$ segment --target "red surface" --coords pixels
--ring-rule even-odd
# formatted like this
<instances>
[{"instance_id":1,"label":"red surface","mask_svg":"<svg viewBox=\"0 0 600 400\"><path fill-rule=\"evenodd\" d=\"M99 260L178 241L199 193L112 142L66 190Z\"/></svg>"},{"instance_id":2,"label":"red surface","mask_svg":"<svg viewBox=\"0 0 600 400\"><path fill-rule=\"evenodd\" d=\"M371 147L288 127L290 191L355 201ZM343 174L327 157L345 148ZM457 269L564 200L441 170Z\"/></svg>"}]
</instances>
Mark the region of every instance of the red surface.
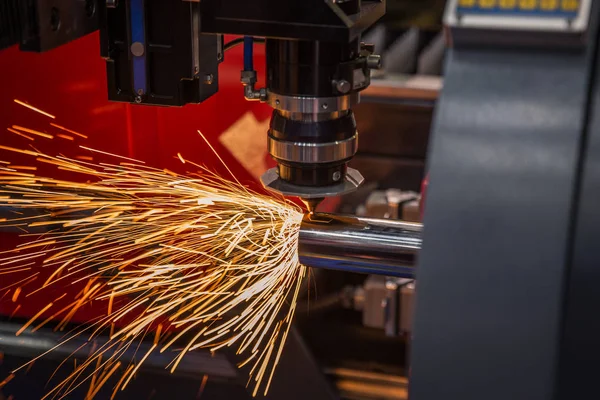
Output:
<instances>
[{"instance_id":1,"label":"red surface","mask_svg":"<svg viewBox=\"0 0 600 400\"><path fill-rule=\"evenodd\" d=\"M178 152L188 159L207 166L227 177L227 172L196 131L201 131L240 181L258 190L260 186L251 176L218 141L219 135L250 110L260 122L270 117L271 110L265 104L246 102L239 77L243 63L242 46L230 50L220 68L219 93L200 105L190 105L180 108L155 107L108 102L106 92L105 61L99 57L99 39L96 33L75 42L43 54L21 52L15 47L0 52L0 140L0 144L23 148L32 143L3 129L14 124L55 133L60 132L48 125L51 120L14 103L15 97L57 116L55 123L90 136L82 144L101 150L142 160L152 166L185 172L185 167L176 157ZM55 297L46 291L19 302L22 306L15 315L23 317L31 316L50 301L68 289L74 296L81 288L55 287ZM63 153L70 156L90 154L78 148L76 144L57 138L53 140L38 138L33 144L48 154ZM85 309L74 316L74 321L82 321L106 311L107 302L96 302L93 309ZM264 85L264 47L256 45L255 62L259 75L259 86ZM23 240L16 234L0 234L0 250L10 249ZM33 162L23 156L0 150L0 160L21 164ZM0 314L10 315L16 307L8 294L0 303ZM26 277L22 275L0 275L0 289ZM57 172L55 167L40 168L37 172L42 174L46 171L56 177ZM330 211L335 207L336 201L332 198L324 208ZM95 161L115 160L94 155ZM267 140L263 135L255 140Z\"/></svg>"},{"instance_id":2,"label":"red surface","mask_svg":"<svg viewBox=\"0 0 600 400\"><path fill-rule=\"evenodd\" d=\"M270 117L270 108L263 104L247 102L243 97L243 90L238 78L243 64L242 45L230 50L220 68L219 93L201 105L189 105L179 108L154 107L108 102L106 92L105 61L99 57L99 39L95 33L65 46L43 54L21 52L15 47L0 52L0 144L23 148L32 143L3 129L14 124L55 133L60 132L48 125L51 120L14 103L15 97L57 116L56 123L90 136L81 143L94 148L142 160L149 165L185 173L185 168L176 157L178 151L186 158L204 165L227 176L225 170L197 132L202 132L241 182L260 188L251 176L218 141L219 135L249 110L261 121ZM49 154L90 155L72 143L58 138L52 140L37 138L33 144ZM16 316L32 316L53 297L46 294L23 300ZM256 45L255 64L259 73L259 85L264 84L264 48ZM18 234L0 234L0 250L10 249L22 240ZM0 160L21 164L34 162L29 158L0 150ZM0 303L0 314L10 315L17 305L10 301L10 293ZM26 277L22 275L0 275L0 289ZM83 321L95 312L87 309L74 318ZM66 288L56 287L59 296ZM97 305L106 311L106 304ZM96 162L104 159L94 155ZM52 175L56 175L56 169L51 167ZM266 140L265 136L256 140Z\"/></svg>"}]
</instances>

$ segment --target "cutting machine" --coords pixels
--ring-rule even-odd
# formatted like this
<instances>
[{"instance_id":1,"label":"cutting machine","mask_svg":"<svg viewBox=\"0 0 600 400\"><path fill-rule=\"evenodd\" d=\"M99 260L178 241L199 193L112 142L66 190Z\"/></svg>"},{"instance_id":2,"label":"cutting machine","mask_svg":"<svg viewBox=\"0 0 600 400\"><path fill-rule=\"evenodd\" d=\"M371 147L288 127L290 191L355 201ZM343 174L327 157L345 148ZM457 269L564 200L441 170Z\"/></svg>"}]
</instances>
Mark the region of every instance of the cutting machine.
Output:
<instances>
[{"instance_id":1,"label":"cutting machine","mask_svg":"<svg viewBox=\"0 0 600 400\"><path fill-rule=\"evenodd\" d=\"M22 50L46 51L100 28L102 55L106 59L109 100L149 105L174 106L203 102L219 90L218 67L229 48L244 43L244 65L241 74L242 94L247 100L267 102L273 109L268 137L268 150L278 166L265 173L261 180L267 189L302 198L311 211L325 197L343 194L355 190L363 181L361 174L347 165L357 151L358 139L352 107L359 102L360 92L370 85L370 70L380 68L381 62L371 45L361 42L361 34L385 13L385 0L305 0L301 1L261 0L246 1L234 0L117 0L95 1L68 0L59 2L37 1L29 2L9 1L8 9L13 6L16 17L6 23L22 33L15 34L12 43L18 39ZM266 82L258 82L253 63L253 45L258 42L266 46ZM224 43L223 34L245 35L229 43Z\"/></svg>"},{"instance_id":2,"label":"cutting machine","mask_svg":"<svg viewBox=\"0 0 600 400\"><path fill-rule=\"evenodd\" d=\"M592 0L449 0L445 20L451 46L446 61L443 92L437 104L428 162L430 188L425 205L423 249L419 252L416 303L411 354L410 398L414 400L448 399L597 399L597 378L600 373L599 318L600 238L600 161L599 8ZM268 135L269 151L278 165L262 178L266 187L307 200L312 211L320 198L350 192L363 181L359 173L346 166L356 151L357 139L352 107L358 102L359 93L370 84L370 70L381 64L372 47L361 43L360 34L384 14L385 1L182 0L6 1L18 24L6 24L4 45L19 42L23 50L44 51L100 28L103 54L107 61L108 91L110 100L167 106L201 102L218 91L218 64L231 46L243 43L246 55L241 78L246 99L266 102L274 108ZM415 253L421 246L420 227L405 224L318 215L303 222L299 248L300 257L315 265L325 262L328 268L392 274L388 265L400 260L399 276L411 276ZM257 82L252 63L252 47L263 40L266 48L267 82ZM245 36L235 42L223 43L223 33Z\"/></svg>"}]
</instances>

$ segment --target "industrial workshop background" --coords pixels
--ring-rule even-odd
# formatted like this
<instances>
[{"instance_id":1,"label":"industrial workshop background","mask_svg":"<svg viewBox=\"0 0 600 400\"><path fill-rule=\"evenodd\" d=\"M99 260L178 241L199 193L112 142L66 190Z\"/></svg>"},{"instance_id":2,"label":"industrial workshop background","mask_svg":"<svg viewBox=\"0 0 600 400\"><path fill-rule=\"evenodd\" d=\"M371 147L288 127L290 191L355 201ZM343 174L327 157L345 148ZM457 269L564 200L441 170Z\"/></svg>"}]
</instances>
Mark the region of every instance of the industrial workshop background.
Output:
<instances>
[{"instance_id":1,"label":"industrial workshop background","mask_svg":"<svg viewBox=\"0 0 600 400\"><path fill-rule=\"evenodd\" d=\"M299 261L311 268L299 291L293 323L266 397L275 400L584 399L600 398L595 382L600 373L600 251L600 168L598 2L583 0L3 0L0 7L0 129L0 170L27 172L28 156L5 149L39 150L27 135L64 135L43 143L43 153L82 156L73 135L85 135L85 147L145 162L145 166L185 174L182 156L264 195L284 195L306 211L297 242ZM20 283L29 276L2 272L11 259L0 258L0 400L38 400L73 371L72 362L61 364L73 353L78 364L84 360L85 337L58 348L13 375L12 371L61 342L64 332L53 330L53 320L41 329L21 329L46 306L48 299L21 295ZM212 352L204 348L187 353L175 374L164 368L172 360L152 353L117 399L244 399L253 397L246 370L238 368L234 350ZM18 226L8 224L20 211L0 195L0 251L7 252L28 241ZM66 330L91 323L102 311L95 301L74 313ZM67 180L82 179L42 164L35 173ZM108 384L93 393L97 399L111 399L117 378L106 376ZM94 383L71 390L67 399L89 399ZM59 294L79 291L67 285L55 288ZM153 338L149 334L139 349L151 348ZM16 182L0 180L3 191ZM57 118L50 127L47 113Z\"/></svg>"}]
</instances>

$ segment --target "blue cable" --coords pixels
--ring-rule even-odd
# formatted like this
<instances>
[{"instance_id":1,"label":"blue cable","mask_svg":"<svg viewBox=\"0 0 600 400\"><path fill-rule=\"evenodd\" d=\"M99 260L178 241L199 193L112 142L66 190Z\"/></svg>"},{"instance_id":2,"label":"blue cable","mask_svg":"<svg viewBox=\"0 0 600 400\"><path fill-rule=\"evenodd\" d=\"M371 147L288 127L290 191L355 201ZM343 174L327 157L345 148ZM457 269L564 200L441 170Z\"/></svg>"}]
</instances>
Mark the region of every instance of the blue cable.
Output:
<instances>
[{"instance_id":1,"label":"blue cable","mask_svg":"<svg viewBox=\"0 0 600 400\"><path fill-rule=\"evenodd\" d=\"M244 36L244 71L252 71L253 69L253 37L249 36Z\"/></svg>"}]
</instances>

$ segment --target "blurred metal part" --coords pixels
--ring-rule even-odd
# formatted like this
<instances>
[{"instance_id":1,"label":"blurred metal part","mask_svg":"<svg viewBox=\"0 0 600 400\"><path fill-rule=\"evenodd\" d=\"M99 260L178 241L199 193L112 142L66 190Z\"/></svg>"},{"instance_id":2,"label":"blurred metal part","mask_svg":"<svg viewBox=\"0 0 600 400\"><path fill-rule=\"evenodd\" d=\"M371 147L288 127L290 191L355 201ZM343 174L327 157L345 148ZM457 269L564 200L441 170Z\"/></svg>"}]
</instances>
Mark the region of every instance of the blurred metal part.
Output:
<instances>
[{"instance_id":1,"label":"blurred metal part","mask_svg":"<svg viewBox=\"0 0 600 400\"><path fill-rule=\"evenodd\" d=\"M20 33L20 49L24 51L43 52L57 47L77 39L98 29L98 15L100 0L57 0L53 1L37 0L35 1L19 1Z\"/></svg>"},{"instance_id":2,"label":"blurred metal part","mask_svg":"<svg viewBox=\"0 0 600 400\"><path fill-rule=\"evenodd\" d=\"M440 32L425 48L418 57L417 73L418 75L433 76L438 76L442 74L443 64L446 48L446 40L443 32Z\"/></svg>"},{"instance_id":3,"label":"blurred metal part","mask_svg":"<svg viewBox=\"0 0 600 400\"><path fill-rule=\"evenodd\" d=\"M412 322L415 284L413 280L402 278L393 278L374 275L370 275L367 279L362 287L355 288L353 306L362 312L362 321L364 326L374 328L385 330L386 336L397 336L410 334L412 327Z\"/></svg>"},{"instance_id":4,"label":"blurred metal part","mask_svg":"<svg viewBox=\"0 0 600 400\"><path fill-rule=\"evenodd\" d=\"M401 400L408 398L408 379L403 376L398 376L385 373L369 372L362 370L346 368L329 368L324 371L334 382L340 394L344 399L377 400L386 400L388 399Z\"/></svg>"},{"instance_id":5,"label":"blurred metal part","mask_svg":"<svg viewBox=\"0 0 600 400\"><path fill-rule=\"evenodd\" d=\"M14 334L23 326L17 323L2 321L0 325L0 351L8 355L31 357L37 356L52 349L45 357L54 358L62 360L72 356L86 358L89 354L90 348L95 343L100 347L108 341L107 337L99 337L91 341L87 340L88 336L84 335L72 338L68 341L64 340L64 333L56 333L48 329L41 329L33 333L29 328L18 336ZM237 379L238 374L236 366L231 364L223 354L213 354L208 351L194 351L188 353L181 361L177 369L178 374L190 374L195 375L204 373L209 375L233 380ZM144 369L158 369L163 370L172 360L172 353L164 353L152 352L144 362ZM121 358L127 360L133 359L137 350L138 354L148 352L152 344L143 342L138 347L134 347L124 352Z\"/></svg>"},{"instance_id":6,"label":"blurred metal part","mask_svg":"<svg viewBox=\"0 0 600 400\"><path fill-rule=\"evenodd\" d=\"M367 102L377 99L384 99L395 100L398 102L406 102L413 100L436 101L443 85L443 81L442 77L426 75L389 74L383 79L373 79L370 86L362 92L363 105Z\"/></svg>"},{"instance_id":7,"label":"blurred metal part","mask_svg":"<svg viewBox=\"0 0 600 400\"><path fill-rule=\"evenodd\" d=\"M298 247L300 262L310 267L341 270L349 272L366 273L409 278L413 277L417 254L421 247L421 235L422 225L397 221L318 213L305 215L301 226Z\"/></svg>"}]
</instances>

